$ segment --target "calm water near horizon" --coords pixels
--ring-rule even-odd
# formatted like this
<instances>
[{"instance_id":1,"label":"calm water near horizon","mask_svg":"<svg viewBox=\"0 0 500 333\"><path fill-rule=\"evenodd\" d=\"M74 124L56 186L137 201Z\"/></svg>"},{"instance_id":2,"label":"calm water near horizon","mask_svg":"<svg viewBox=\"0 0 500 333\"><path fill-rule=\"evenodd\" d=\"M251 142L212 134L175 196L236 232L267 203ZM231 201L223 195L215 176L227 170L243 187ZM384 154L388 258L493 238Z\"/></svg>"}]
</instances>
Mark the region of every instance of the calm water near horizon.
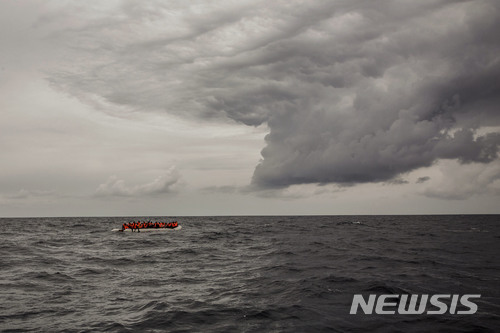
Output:
<instances>
[{"instance_id":1,"label":"calm water near horizon","mask_svg":"<svg viewBox=\"0 0 500 333\"><path fill-rule=\"evenodd\" d=\"M267 216L175 217L162 218L140 217L4 218L0 218L0 331L5 332L366 332L494 332L500 330L500 215L430 215L426 216ZM476 314L406 315L349 314L354 294L461 294L481 294L474 302L478 308ZM164 233L112 233L111 229L120 227L122 223L138 219L177 220L183 229Z\"/></svg>"}]
</instances>

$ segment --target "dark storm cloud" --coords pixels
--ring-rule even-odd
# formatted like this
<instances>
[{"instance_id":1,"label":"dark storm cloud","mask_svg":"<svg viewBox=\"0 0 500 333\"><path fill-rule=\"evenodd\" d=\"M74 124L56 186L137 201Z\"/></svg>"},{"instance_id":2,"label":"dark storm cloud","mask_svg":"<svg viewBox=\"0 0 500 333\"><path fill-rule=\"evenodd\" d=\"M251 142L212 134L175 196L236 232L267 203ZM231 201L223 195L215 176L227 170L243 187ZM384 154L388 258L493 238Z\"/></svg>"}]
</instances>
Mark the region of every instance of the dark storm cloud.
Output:
<instances>
[{"instance_id":1,"label":"dark storm cloud","mask_svg":"<svg viewBox=\"0 0 500 333\"><path fill-rule=\"evenodd\" d=\"M267 146L262 153L264 159L256 169L253 182L265 187L279 187L297 183L326 182L349 183L383 181L420 167L429 166L439 158L459 159L463 162L490 162L496 158L500 139L498 133L479 136L475 130L484 125L499 126L498 112L500 91L500 63L497 55L500 50L498 40L491 37L499 28L498 6L468 5L469 12L461 4L449 3L430 12L418 10L404 22L399 22L397 13L381 10L374 12L357 11L363 22L370 22L360 30L368 33L373 26L372 35L361 41L353 35L346 39L349 45L334 43L335 34L330 39L333 69L310 71L309 81L322 84L317 90L318 97L309 94L300 99L303 104L295 103L284 112L273 113L269 121L271 132L266 139ZM307 62L325 48L303 47L311 53L301 65L312 68ZM325 85L323 78L329 76L334 79L340 71L344 80L333 86ZM335 48L349 50L350 56L343 58L335 55ZM352 103L343 103L344 96L352 96ZM403 11L403 17L410 12ZM342 71L343 66L350 69Z\"/></svg>"},{"instance_id":2,"label":"dark storm cloud","mask_svg":"<svg viewBox=\"0 0 500 333\"><path fill-rule=\"evenodd\" d=\"M500 134L481 131L483 127L500 127L500 40L500 4L496 1L379 1L286 2L226 4L222 2L143 5L124 1L114 20L96 15L75 28L53 35L72 44L77 51L75 61L64 71L52 71L50 80L57 86L87 101L102 105L121 105L137 110L162 110L190 117L228 119L254 127L266 122L270 129L262 155L263 159L255 169L252 182L255 187L276 188L308 183L338 183L346 185L355 183L387 181L418 168L429 166L440 159L456 159L463 163L489 163L497 160Z\"/></svg>"}]
</instances>

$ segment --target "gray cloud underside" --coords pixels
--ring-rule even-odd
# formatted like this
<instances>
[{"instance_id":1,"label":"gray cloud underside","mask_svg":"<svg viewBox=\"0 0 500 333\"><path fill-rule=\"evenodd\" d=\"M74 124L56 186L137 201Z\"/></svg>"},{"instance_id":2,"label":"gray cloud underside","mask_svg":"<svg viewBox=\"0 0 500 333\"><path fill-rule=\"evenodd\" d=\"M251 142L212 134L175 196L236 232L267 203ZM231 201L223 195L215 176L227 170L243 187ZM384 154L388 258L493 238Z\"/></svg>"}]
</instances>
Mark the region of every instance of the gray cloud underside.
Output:
<instances>
[{"instance_id":1,"label":"gray cloud underside","mask_svg":"<svg viewBox=\"0 0 500 333\"><path fill-rule=\"evenodd\" d=\"M253 127L266 122L270 129L260 163L256 167L252 181L255 187L276 188L305 183L335 183L348 184L391 180L404 173L430 165L440 159L456 159L463 163L489 163L497 160L500 135L496 130L486 133L480 129L500 127L500 39L500 2L494 1L326 1L256 3L190 2L146 4L124 1L118 11L99 13L62 31L54 32L51 37L70 45L75 59L64 69L50 71L50 80L56 86L86 101L102 105L122 105L135 110L164 111L192 118L229 119ZM48 17L39 25L50 25L57 17ZM66 8L67 13L74 13L74 8Z\"/></svg>"}]
</instances>

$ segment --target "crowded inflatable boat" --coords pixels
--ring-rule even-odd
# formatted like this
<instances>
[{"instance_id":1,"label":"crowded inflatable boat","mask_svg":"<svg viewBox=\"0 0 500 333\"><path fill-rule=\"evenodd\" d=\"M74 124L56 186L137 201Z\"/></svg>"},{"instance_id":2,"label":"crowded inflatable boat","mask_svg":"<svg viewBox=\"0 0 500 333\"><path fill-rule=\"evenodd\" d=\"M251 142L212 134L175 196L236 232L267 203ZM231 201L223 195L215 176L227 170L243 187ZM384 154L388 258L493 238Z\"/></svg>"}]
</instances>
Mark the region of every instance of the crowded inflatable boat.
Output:
<instances>
[{"instance_id":1,"label":"crowded inflatable boat","mask_svg":"<svg viewBox=\"0 0 500 333\"><path fill-rule=\"evenodd\" d=\"M114 229L111 231L120 232L148 232L157 231L178 230L182 228L177 221L170 222L166 222L136 221L138 222L133 221L135 222L123 223L121 229Z\"/></svg>"}]
</instances>

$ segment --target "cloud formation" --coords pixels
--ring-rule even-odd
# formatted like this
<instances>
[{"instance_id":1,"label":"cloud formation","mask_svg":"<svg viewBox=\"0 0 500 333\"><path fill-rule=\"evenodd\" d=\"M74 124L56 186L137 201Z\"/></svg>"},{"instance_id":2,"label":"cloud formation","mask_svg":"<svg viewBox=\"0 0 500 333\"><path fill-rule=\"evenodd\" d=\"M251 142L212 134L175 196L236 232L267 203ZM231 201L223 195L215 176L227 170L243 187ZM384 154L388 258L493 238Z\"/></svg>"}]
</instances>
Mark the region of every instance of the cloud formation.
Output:
<instances>
[{"instance_id":1,"label":"cloud formation","mask_svg":"<svg viewBox=\"0 0 500 333\"><path fill-rule=\"evenodd\" d=\"M44 190L31 190L21 189L16 193L5 196L10 199L25 199L31 197L42 197L51 196L55 195L55 191L51 190L50 191Z\"/></svg>"},{"instance_id":2,"label":"cloud formation","mask_svg":"<svg viewBox=\"0 0 500 333\"><path fill-rule=\"evenodd\" d=\"M431 178L427 176L422 176L424 177L419 177L416 181L417 185L418 184L424 183L430 180Z\"/></svg>"},{"instance_id":3,"label":"cloud formation","mask_svg":"<svg viewBox=\"0 0 500 333\"><path fill-rule=\"evenodd\" d=\"M256 166L252 181L254 188L282 188L297 184L328 183L348 184L397 180L400 175L432 164L441 159L454 159L463 164L497 164L500 139L500 42L497 36L500 29L500 4L494 0L476 1L439 0L402 2L377 0L373 1L349 1L205 2L148 2L120 1L118 7L87 7L85 14L69 20L79 12L69 6L58 9L63 15L47 15L38 25L48 27L55 23L66 28L52 32L51 38L70 45L72 60L64 69L54 69L48 74L53 85L99 107L120 106L129 111L163 111L192 118L228 120L251 126L267 124L269 131L260 163ZM97 189L99 194L129 195L133 193L153 193L155 185L131 188L118 179L111 179ZM158 188L168 189L170 185L163 183Z\"/></svg>"},{"instance_id":4,"label":"cloud formation","mask_svg":"<svg viewBox=\"0 0 500 333\"><path fill-rule=\"evenodd\" d=\"M441 170L442 175L433 186L428 186L420 192L425 196L439 199L454 200L463 200L476 195L484 194L492 196L500 196L500 163L492 163L484 166L477 164L459 165L455 162L451 161L446 161L439 166Z\"/></svg>"},{"instance_id":5,"label":"cloud formation","mask_svg":"<svg viewBox=\"0 0 500 333\"><path fill-rule=\"evenodd\" d=\"M165 175L160 176L148 183L140 185L132 186L126 185L125 181L114 175L110 177L105 183L99 185L95 193L96 196L117 196L126 197L159 195L176 192L176 185L179 185L180 175L175 168L172 168L167 171Z\"/></svg>"}]
</instances>

